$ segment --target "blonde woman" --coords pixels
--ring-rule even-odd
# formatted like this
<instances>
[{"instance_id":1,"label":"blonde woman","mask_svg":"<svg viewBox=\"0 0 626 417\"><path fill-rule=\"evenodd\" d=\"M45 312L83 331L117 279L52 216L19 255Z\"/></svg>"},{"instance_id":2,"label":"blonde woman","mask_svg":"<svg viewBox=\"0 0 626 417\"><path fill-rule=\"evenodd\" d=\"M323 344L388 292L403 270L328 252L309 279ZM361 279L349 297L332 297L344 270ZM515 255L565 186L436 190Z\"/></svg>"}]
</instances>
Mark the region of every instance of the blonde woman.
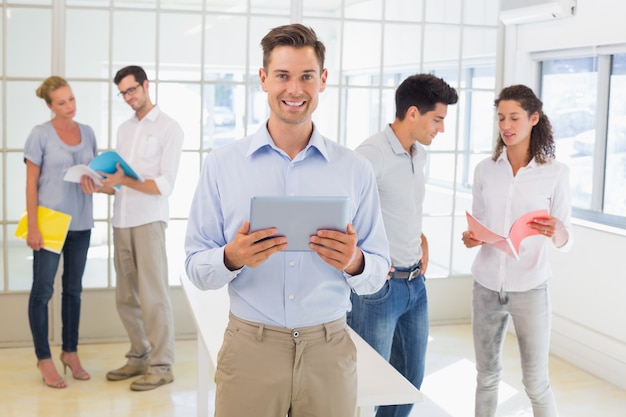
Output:
<instances>
[{"instance_id":1,"label":"blonde woman","mask_svg":"<svg viewBox=\"0 0 626 417\"><path fill-rule=\"evenodd\" d=\"M62 250L63 260L62 289L62 351L60 359L65 371L69 367L74 378L78 380L88 380L91 376L83 369L77 354L78 333L81 303L82 278L85 267L93 222L92 197L83 192L80 185L62 180L65 169L77 164L88 164L97 153L97 143L92 127L73 121L76 111L76 100L67 81L57 76L51 76L44 81L36 91L37 96L44 99L53 116L51 120L33 128L26 141L24 152L27 174L26 192L28 223L27 245L33 250L33 282L29 300L28 314L37 360L37 366L42 375L44 383L51 388L65 388L68 384L59 374L52 359L48 338L48 303L53 293L53 285L61 255L44 249L42 237L37 225L37 209L39 205L69 214L72 218L65 244Z\"/></svg>"}]
</instances>

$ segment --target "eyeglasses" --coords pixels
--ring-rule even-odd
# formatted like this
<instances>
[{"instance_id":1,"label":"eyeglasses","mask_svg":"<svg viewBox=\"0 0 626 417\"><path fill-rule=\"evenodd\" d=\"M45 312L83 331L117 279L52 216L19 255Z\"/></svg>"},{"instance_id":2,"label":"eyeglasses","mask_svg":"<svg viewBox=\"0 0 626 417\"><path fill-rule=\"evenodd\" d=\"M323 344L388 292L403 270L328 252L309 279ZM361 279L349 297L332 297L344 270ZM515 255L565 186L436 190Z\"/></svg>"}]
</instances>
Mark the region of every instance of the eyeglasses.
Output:
<instances>
[{"instance_id":1,"label":"eyeglasses","mask_svg":"<svg viewBox=\"0 0 626 417\"><path fill-rule=\"evenodd\" d=\"M131 87L124 91L120 91L118 94L118 96L123 98L127 95L128 95L132 96L139 87L143 87L142 86L141 84L137 84L135 87Z\"/></svg>"}]
</instances>

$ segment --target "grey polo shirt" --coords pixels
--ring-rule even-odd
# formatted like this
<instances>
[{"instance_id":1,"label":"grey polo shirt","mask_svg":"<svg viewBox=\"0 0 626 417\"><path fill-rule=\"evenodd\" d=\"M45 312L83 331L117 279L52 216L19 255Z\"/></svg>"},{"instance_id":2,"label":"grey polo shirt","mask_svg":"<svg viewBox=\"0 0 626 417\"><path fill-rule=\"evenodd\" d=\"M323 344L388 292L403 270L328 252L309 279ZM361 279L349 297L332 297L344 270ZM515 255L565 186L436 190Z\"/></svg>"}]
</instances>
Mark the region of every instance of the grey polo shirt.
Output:
<instances>
[{"instance_id":1,"label":"grey polo shirt","mask_svg":"<svg viewBox=\"0 0 626 417\"><path fill-rule=\"evenodd\" d=\"M412 155L407 154L389 124L384 130L367 139L357 147L356 151L367 158L374 168L378 187L384 224L389 242L392 264L397 267L408 267L417 263L422 258L421 242L423 205L425 190L425 182L424 169L426 161L426 150L417 142L412 145Z\"/></svg>"}]
</instances>

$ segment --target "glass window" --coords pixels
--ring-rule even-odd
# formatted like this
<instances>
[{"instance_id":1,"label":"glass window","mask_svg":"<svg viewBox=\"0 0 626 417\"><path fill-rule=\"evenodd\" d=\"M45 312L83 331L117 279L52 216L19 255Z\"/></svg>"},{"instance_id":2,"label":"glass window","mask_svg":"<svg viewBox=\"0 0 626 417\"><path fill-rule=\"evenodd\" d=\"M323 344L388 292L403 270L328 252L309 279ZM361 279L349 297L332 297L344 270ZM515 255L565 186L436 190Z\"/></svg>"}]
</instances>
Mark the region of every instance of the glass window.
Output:
<instances>
[{"instance_id":1,"label":"glass window","mask_svg":"<svg viewBox=\"0 0 626 417\"><path fill-rule=\"evenodd\" d=\"M384 27L384 44L383 53L384 65L386 70L407 71L417 73L420 68L421 59L422 47L422 25L418 24L386 24ZM399 47L399 42L404 39L410 39L411 47Z\"/></svg>"},{"instance_id":2,"label":"glass window","mask_svg":"<svg viewBox=\"0 0 626 417\"><path fill-rule=\"evenodd\" d=\"M383 0L363 0L359 1L345 2L344 17L350 19L380 19L383 11Z\"/></svg>"},{"instance_id":3,"label":"glass window","mask_svg":"<svg viewBox=\"0 0 626 417\"><path fill-rule=\"evenodd\" d=\"M449 23L461 23L461 12L463 9L462 0L427 0L426 5L426 20L430 22Z\"/></svg>"},{"instance_id":4,"label":"glass window","mask_svg":"<svg viewBox=\"0 0 626 417\"><path fill-rule=\"evenodd\" d=\"M247 27L247 20L245 16L222 14L224 15L206 15L205 20L205 31L204 36L205 40L204 59L204 80L218 80L226 78L236 81L245 81L246 59L247 31L241 29ZM252 74L256 74L258 69L263 64L260 59L251 63ZM256 50L260 58L259 39L255 44L251 44L251 48ZM228 38L228 42L223 41Z\"/></svg>"},{"instance_id":5,"label":"glass window","mask_svg":"<svg viewBox=\"0 0 626 417\"><path fill-rule=\"evenodd\" d=\"M203 92L202 127L202 149L214 149L232 142L237 139L245 136L244 124L245 104L245 87L242 85L221 83L211 84L204 85ZM223 80L228 81L228 77Z\"/></svg>"},{"instance_id":6,"label":"glass window","mask_svg":"<svg viewBox=\"0 0 626 417\"><path fill-rule=\"evenodd\" d=\"M66 41L65 74L67 78L79 77L86 78L108 78L109 70L109 20L110 12L99 10L69 9L66 14ZM99 36L84 36L88 33L97 33Z\"/></svg>"},{"instance_id":7,"label":"glass window","mask_svg":"<svg viewBox=\"0 0 626 417\"><path fill-rule=\"evenodd\" d=\"M76 100L76 121L89 125L94 130L96 137L99 149L105 149L109 148L109 123L108 112L103 110L109 108L109 96L110 88L115 87L113 83L108 81L102 82L93 82L73 81L69 81Z\"/></svg>"},{"instance_id":8,"label":"glass window","mask_svg":"<svg viewBox=\"0 0 626 417\"><path fill-rule=\"evenodd\" d=\"M604 202L604 212L613 215L626 217L626 100L623 100L626 96L626 54L613 55L610 82L610 88L609 115L607 133Z\"/></svg>"},{"instance_id":9,"label":"glass window","mask_svg":"<svg viewBox=\"0 0 626 417\"><path fill-rule=\"evenodd\" d=\"M154 45L154 40L157 39L156 26L156 13L149 11L120 11L118 10L113 12L113 27L112 31L113 39L111 55L114 63L113 74L120 68L129 65L134 65L141 64L148 73L149 78L152 79L149 70L153 71L156 67L156 49ZM136 2L128 0L133 5L139 6L142 2Z\"/></svg>"},{"instance_id":10,"label":"glass window","mask_svg":"<svg viewBox=\"0 0 626 417\"><path fill-rule=\"evenodd\" d=\"M201 63L202 19L200 15L164 13L160 14L159 31L159 78L167 80L188 80L199 81L201 76Z\"/></svg>"},{"instance_id":11,"label":"glass window","mask_svg":"<svg viewBox=\"0 0 626 417\"><path fill-rule=\"evenodd\" d=\"M45 78L51 74L51 36L33 36L33 28L37 28L38 33L50 34L52 18L50 9L22 8L6 8L6 62L6 76Z\"/></svg>"},{"instance_id":12,"label":"glass window","mask_svg":"<svg viewBox=\"0 0 626 417\"><path fill-rule=\"evenodd\" d=\"M600 54L592 56L548 59L541 61L541 95L544 102L544 110L552 122L556 145L556 157L570 167L570 178L572 203L576 216L619 227L625 227L626 207L626 136L626 107L623 98L626 93L626 54Z\"/></svg>"},{"instance_id":13,"label":"glass window","mask_svg":"<svg viewBox=\"0 0 626 417\"><path fill-rule=\"evenodd\" d=\"M6 84L6 102L11 104L6 107L7 116L5 123L7 132L6 141L6 146L10 148L23 150L25 142L33 127L51 119L51 113L44 100L36 96L36 90L47 75L37 82L27 81L8 81Z\"/></svg>"},{"instance_id":14,"label":"glass window","mask_svg":"<svg viewBox=\"0 0 626 417\"><path fill-rule=\"evenodd\" d=\"M572 205L582 209L592 210L592 199L594 155L588 148L594 149L595 135L595 111L597 107L598 66L596 58L575 58L542 62L541 96L544 103L544 111L550 120L552 125L556 144L556 158L570 166L570 177Z\"/></svg>"},{"instance_id":15,"label":"glass window","mask_svg":"<svg viewBox=\"0 0 626 417\"><path fill-rule=\"evenodd\" d=\"M424 0L397 0L393 1L385 1L385 17L387 20L398 21L402 21L421 22L423 14Z\"/></svg>"},{"instance_id":16,"label":"glass window","mask_svg":"<svg viewBox=\"0 0 626 417\"><path fill-rule=\"evenodd\" d=\"M202 108L201 89L199 84L189 84L164 82L160 82L157 87L158 96L158 104L161 109L179 123L184 132L184 143L183 147L186 149L199 149L201 136L202 123L201 112Z\"/></svg>"},{"instance_id":17,"label":"glass window","mask_svg":"<svg viewBox=\"0 0 626 417\"><path fill-rule=\"evenodd\" d=\"M380 72L381 56L381 38L382 40L381 25L378 23L356 22L345 22L344 32L343 61L344 80L350 85L357 85L372 86L372 76L379 76Z\"/></svg>"}]
</instances>

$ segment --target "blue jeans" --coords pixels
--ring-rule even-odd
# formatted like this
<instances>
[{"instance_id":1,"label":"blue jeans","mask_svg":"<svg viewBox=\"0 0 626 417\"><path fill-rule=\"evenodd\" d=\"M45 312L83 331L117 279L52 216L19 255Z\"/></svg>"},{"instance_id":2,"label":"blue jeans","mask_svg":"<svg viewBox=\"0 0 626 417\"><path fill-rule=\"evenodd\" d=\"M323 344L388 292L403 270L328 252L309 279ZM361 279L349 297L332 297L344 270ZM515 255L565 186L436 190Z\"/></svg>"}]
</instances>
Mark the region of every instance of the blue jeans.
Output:
<instances>
[{"instance_id":1,"label":"blue jeans","mask_svg":"<svg viewBox=\"0 0 626 417\"><path fill-rule=\"evenodd\" d=\"M534 417L557 417L557 411L554 397L549 383L548 366L551 320L548 292L545 284L532 290L521 292L497 292L487 289L474 281L473 296L473 317L472 322L477 372L477 383L475 403L475 417L495 417L498 401L498 391L502 367L501 354L509 317L513 320L521 357L522 379L526 393L531 402Z\"/></svg>"},{"instance_id":2,"label":"blue jeans","mask_svg":"<svg viewBox=\"0 0 626 417\"><path fill-rule=\"evenodd\" d=\"M81 304L82 278L84 272L90 241L91 229L81 231L69 231L62 250L63 258L62 291L62 350L66 352L77 352L78 334ZM51 353L48 338L48 303L53 294L54 282L60 259L60 255L44 249L33 251L33 282L30 294L28 309L29 321L36 355L39 360L51 358Z\"/></svg>"},{"instance_id":3,"label":"blue jeans","mask_svg":"<svg viewBox=\"0 0 626 417\"><path fill-rule=\"evenodd\" d=\"M429 330L428 304L424 278L421 274L412 280L394 278L387 280L385 284L376 294L358 296L352 292L352 311L348 315L348 324L367 342L397 370L415 386L419 389L424 377L425 359ZM405 417L410 414L413 404L378 407L376 417ZM396 271L403 271L400 267Z\"/></svg>"}]
</instances>

